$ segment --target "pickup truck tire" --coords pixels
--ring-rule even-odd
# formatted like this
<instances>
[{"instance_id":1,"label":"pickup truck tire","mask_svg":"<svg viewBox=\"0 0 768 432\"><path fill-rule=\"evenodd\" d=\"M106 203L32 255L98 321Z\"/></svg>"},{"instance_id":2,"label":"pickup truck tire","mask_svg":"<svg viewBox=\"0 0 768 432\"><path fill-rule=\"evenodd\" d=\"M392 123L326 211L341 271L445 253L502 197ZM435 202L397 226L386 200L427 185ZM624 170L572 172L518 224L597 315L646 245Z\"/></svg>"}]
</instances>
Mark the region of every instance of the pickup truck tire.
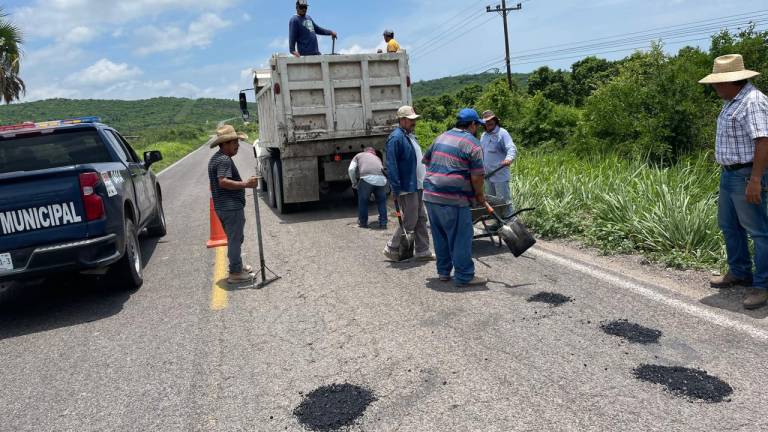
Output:
<instances>
[{"instance_id":1,"label":"pickup truck tire","mask_svg":"<svg viewBox=\"0 0 768 432\"><path fill-rule=\"evenodd\" d=\"M155 238L164 237L167 233L167 228L165 216L163 207L162 196L159 191L156 194L156 210L155 215L152 221L147 227L147 234L151 237L157 237Z\"/></svg>"},{"instance_id":2,"label":"pickup truck tire","mask_svg":"<svg viewBox=\"0 0 768 432\"><path fill-rule=\"evenodd\" d=\"M272 167L273 187L275 202L275 207L279 214L284 214L288 213L288 208L284 201L283 195L282 180L282 170L280 161L274 161Z\"/></svg>"},{"instance_id":3,"label":"pickup truck tire","mask_svg":"<svg viewBox=\"0 0 768 432\"><path fill-rule=\"evenodd\" d=\"M138 233L134 222L130 219L126 219L125 224L125 249L123 257L111 267L109 277L115 286L127 290L135 290L141 287L143 283L143 266L141 254L141 250L138 238Z\"/></svg>"}]
</instances>

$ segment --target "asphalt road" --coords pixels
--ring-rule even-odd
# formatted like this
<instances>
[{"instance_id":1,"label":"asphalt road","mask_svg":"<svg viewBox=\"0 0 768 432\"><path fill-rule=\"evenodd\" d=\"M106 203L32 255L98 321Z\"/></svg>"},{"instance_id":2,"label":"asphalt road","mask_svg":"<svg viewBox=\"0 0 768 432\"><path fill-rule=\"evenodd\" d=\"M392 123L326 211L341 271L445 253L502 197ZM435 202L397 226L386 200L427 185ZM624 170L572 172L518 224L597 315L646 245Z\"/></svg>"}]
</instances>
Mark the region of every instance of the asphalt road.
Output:
<instances>
[{"instance_id":1,"label":"asphalt road","mask_svg":"<svg viewBox=\"0 0 768 432\"><path fill-rule=\"evenodd\" d=\"M293 414L304 395L321 386L346 382L371 389L377 399L349 431L768 431L766 399L768 331L765 310L747 314L739 310L737 294L685 289L648 282L639 274L599 266L590 258L545 243L520 260L482 240L475 244L478 271L494 280L486 289L458 290L437 280L433 265L385 263L381 251L389 233L356 229L354 207L346 197L308 207L295 214L280 217L262 205L268 263L283 279L264 289L225 290L214 279L217 254L203 247L208 235L208 191L205 167L211 152L203 148L161 175L170 234L160 241L144 241L146 284L136 293L120 293L89 279L54 280L14 290L0 305L0 431L303 431ZM631 371L643 363L703 369L729 383L734 389L729 401L720 403L692 402L635 379ZM601 321L624 319L664 332L658 345L634 345L600 331ZM542 290L570 296L574 301L557 308L525 301ZM249 197L248 261L256 265L255 233ZM253 172L249 151L236 158L243 176Z\"/></svg>"}]
</instances>

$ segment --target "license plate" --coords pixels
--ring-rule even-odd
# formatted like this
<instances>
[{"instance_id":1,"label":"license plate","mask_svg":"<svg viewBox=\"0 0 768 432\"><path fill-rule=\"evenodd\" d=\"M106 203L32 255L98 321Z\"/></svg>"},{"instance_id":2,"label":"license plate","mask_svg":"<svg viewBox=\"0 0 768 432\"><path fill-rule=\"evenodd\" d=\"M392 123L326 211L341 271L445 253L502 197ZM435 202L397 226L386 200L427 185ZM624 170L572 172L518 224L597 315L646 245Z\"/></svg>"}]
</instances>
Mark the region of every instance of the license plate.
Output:
<instances>
[{"instance_id":1,"label":"license plate","mask_svg":"<svg viewBox=\"0 0 768 432\"><path fill-rule=\"evenodd\" d=\"M12 259L10 253L3 253L5 254L0 254L0 271L9 271L14 269Z\"/></svg>"}]
</instances>

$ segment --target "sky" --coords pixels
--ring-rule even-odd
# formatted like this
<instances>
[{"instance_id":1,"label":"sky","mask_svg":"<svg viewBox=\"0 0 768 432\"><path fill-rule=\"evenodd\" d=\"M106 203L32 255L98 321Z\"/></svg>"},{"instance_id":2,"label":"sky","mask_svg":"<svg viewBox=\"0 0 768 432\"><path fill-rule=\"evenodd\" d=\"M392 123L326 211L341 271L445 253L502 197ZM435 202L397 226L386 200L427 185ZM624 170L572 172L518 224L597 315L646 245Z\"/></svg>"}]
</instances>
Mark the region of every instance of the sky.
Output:
<instances>
[{"instance_id":1,"label":"sky","mask_svg":"<svg viewBox=\"0 0 768 432\"><path fill-rule=\"evenodd\" d=\"M28 88L24 101L54 98L141 99L159 96L236 98L239 90L252 86L252 70L267 67L273 53L287 54L287 22L295 12L295 0L4 0L1 5L25 36L21 76ZM502 19L498 14L485 12L485 6L500 3L487 0L394 0L374 2L343 0L309 0L309 14L318 24L339 33L336 50L342 53L374 52L383 46L382 31L391 28L410 57L411 74L414 81L467 73L478 73L494 67L503 67L504 43ZM543 65L565 69L578 59L573 51L553 52L567 47L547 47L615 36L768 9L764 0L524 0L521 10L509 13L510 43L514 72L529 72ZM665 44L666 50L675 51L684 45L708 46L707 40L682 43L685 38ZM622 58L647 42L638 42L638 46L599 55L611 59ZM323 54L331 51L330 37L319 37ZM593 54L614 50L597 42Z\"/></svg>"}]
</instances>

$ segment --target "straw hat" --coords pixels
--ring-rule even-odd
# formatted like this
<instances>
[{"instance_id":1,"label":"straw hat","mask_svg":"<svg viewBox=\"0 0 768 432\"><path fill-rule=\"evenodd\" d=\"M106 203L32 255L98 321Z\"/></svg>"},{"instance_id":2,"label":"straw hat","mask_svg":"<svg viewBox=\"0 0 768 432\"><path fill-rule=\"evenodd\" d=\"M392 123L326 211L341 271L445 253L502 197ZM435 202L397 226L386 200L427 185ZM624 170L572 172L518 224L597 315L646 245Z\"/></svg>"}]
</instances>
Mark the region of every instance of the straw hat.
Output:
<instances>
[{"instance_id":1,"label":"straw hat","mask_svg":"<svg viewBox=\"0 0 768 432\"><path fill-rule=\"evenodd\" d=\"M719 57L715 60L712 74L699 81L700 84L709 84L734 82L753 78L760 75L760 73L746 69L744 64L743 57L738 54L732 54Z\"/></svg>"},{"instance_id":2,"label":"straw hat","mask_svg":"<svg viewBox=\"0 0 768 432\"><path fill-rule=\"evenodd\" d=\"M413 107L409 106L406 105L399 108L397 115L398 119L407 118L413 120L419 119L421 116L417 115Z\"/></svg>"},{"instance_id":3,"label":"straw hat","mask_svg":"<svg viewBox=\"0 0 768 432\"><path fill-rule=\"evenodd\" d=\"M233 126L229 125L225 125L217 129L216 134L211 136L211 138L208 142L209 148L214 148L218 146L223 143L234 140L247 140L248 136L244 133L239 133L235 130Z\"/></svg>"},{"instance_id":4,"label":"straw hat","mask_svg":"<svg viewBox=\"0 0 768 432\"><path fill-rule=\"evenodd\" d=\"M481 118L485 121L493 120L494 119L498 121L498 118L493 111L488 110L484 112L483 112Z\"/></svg>"}]
</instances>

